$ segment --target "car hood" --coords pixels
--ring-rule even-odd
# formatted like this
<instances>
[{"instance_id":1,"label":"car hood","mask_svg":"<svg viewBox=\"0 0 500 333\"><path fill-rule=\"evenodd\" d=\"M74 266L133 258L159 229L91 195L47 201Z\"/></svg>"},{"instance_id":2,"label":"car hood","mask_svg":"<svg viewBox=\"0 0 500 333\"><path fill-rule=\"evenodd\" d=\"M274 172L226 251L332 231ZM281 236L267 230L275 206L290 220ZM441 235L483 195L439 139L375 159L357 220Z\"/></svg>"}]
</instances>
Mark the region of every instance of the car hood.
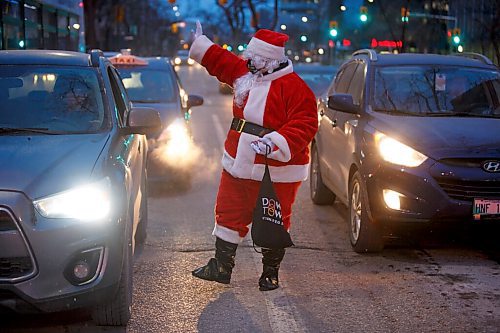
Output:
<instances>
[{"instance_id":1,"label":"car hood","mask_svg":"<svg viewBox=\"0 0 500 333\"><path fill-rule=\"evenodd\" d=\"M500 119L460 117L420 117L393 115L373 112L370 124L373 128L397 139L435 160L446 158L498 158L500 154Z\"/></svg>"},{"instance_id":2,"label":"car hood","mask_svg":"<svg viewBox=\"0 0 500 333\"><path fill-rule=\"evenodd\" d=\"M64 135L0 136L0 190L15 191L23 192L32 199L38 198L57 193L83 183L88 182L94 167L109 137L109 133L100 133L98 134L72 135Z\"/></svg>"},{"instance_id":3,"label":"car hood","mask_svg":"<svg viewBox=\"0 0 500 333\"><path fill-rule=\"evenodd\" d=\"M133 102L133 106L141 107L145 107L152 108L158 111L160 115L160 118L164 127L168 126L172 122L173 122L175 118L178 118L182 116L182 113L179 104L175 102L169 103L141 103Z\"/></svg>"}]
</instances>

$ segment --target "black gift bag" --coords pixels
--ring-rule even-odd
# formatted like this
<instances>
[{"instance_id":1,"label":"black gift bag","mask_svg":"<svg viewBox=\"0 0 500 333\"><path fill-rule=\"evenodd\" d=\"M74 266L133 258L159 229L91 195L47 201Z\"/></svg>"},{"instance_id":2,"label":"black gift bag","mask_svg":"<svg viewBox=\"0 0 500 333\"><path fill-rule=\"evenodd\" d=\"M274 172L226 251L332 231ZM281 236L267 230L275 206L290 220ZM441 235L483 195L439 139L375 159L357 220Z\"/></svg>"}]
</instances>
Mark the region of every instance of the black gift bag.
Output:
<instances>
[{"instance_id":1,"label":"black gift bag","mask_svg":"<svg viewBox=\"0 0 500 333\"><path fill-rule=\"evenodd\" d=\"M261 184L259 193L253 213L253 221L251 231L252 239L255 245L266 248L275 249L279 249L289 247L294 245L289 234L283 224L281 207L272 183L266 157L265 172Z\"/></svg>"}]
</instances>

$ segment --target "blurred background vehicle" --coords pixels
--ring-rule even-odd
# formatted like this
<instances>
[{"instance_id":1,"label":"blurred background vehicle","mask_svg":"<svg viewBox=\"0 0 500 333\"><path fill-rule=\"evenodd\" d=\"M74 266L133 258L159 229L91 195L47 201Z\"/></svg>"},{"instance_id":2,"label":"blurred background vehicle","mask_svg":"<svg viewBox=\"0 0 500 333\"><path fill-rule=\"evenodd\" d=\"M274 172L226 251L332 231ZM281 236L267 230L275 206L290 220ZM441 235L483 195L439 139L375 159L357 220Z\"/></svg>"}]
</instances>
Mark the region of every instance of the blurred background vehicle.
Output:
<instances>
[{"instance_id":1,"label":"blurred background vehicle","mask_svg":"<svg viewBox=\"0 0 500 333\"><path fill-rule=\"evenodd\" d=\"M331 204L336 198L349 207L350 241L355 252L373 252L383 250L385 236L391 233L391 227L438 226L456 227L461 224L477 224L500 220L500 71L488 58L478 54L464 54L460 56L421 54L378 54L371 50L360 50L342 65L332 85L318 103L319 129L312 145L312 161L310 179L311 198L315 204Z\"/></svg>"},{"instance_id":2,"label":"blurred background vehicle","mask_svg":"<svg viewBox=\"0 0 500 333\"><path fill-rule=\"evenodd\" d=\"M179 50L173 59L174 65L192 65L196 62L194 60L189 57L189 50Z\"/></svg>"},{"instance_id":3,"label":"blurred background vehicle","mask_svg":"<svg viewBox=\"0 0 500 333\"><path fill-rule=\"evenodd\" d=\"M0 304L16 311L52 312L78 308L90 308L94 321L100 325L126 325L131 315L132 296L133 254L136 242L143 243L146 237L147 211L146 134L159 129L160 121L158 113L151 109L130 107L126 92L116 71L99 50L88 54L64 51L19 50L0 52L0 163L2 167L0 184Z\"/></svg>"},{"instance_id":4,"label":"blurred background vehicle","mask_svg":"<svg viewBox=\"0 0 500 333\"><path fill-rule=\"evenodd\" d=\"M148 136L149 147L148 176L150 183L169 183L181 186L189 186L192 172L191 166L194 161L192 136L190 123L192 108L203 104L203 97L195 95L190 95L183 89L182 84L173 67L169 58L163 57L136 57L127 51L110 58L111 62L118 70L133 106L142 106L154 108L160 113L163 128L161 132Z\"/></svg>"}]
</instances>

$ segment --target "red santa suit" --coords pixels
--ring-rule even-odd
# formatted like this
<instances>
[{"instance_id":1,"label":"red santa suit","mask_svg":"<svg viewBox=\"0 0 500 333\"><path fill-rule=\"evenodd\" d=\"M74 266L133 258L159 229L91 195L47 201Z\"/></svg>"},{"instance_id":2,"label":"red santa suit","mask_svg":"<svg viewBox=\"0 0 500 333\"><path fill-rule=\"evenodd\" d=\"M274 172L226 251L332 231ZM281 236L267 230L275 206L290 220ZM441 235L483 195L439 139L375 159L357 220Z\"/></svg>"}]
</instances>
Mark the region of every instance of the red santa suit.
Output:
<instances>
[{"instance_id":1,"label":"red santa suit","mask_svg":"<svg viewBox=\"0 0 500 333\"><path fill-rule=\"evenodd\" d=\"M271 140L275 147L268 157L268 163L272 180L282 207L283 221L286 228L290 227L291 208L301 181L307 179L309 164L309 145L317 130L318 125L315 96L308 86L293 70L292 63L288 60L287 66L274 72L259 76L252 86L242 107L233 102L233 116L264 127L273 131L263 136ZM228 242L239 244L249 231L248 227L252 220L252 213L258 193L259 186L264 174L265 157L252 149L251 142L257 140L258 136L230 129L225 140L222 162L223 170L215 210L215 222L214 235ZM237 79L248 73L247 61L216 45L202 34L194 40L190 50L190 57L206 68L209 73L232 87ZM271 59L284 59L284 43L289 36L263 29L257 32L251 40L247 49L260 56Z\"/></svg>"}]
</instances>

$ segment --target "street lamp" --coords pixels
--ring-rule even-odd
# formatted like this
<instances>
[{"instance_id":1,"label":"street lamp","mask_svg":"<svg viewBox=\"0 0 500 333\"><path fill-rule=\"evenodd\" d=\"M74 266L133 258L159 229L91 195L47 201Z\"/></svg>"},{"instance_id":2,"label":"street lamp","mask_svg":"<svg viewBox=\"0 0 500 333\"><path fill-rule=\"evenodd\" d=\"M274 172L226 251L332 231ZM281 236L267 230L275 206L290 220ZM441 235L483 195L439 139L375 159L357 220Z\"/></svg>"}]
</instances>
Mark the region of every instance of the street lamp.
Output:
<instances>
[{"instance_id":1,"label":"street lamp","mask_svg":"<svg viewBox=\"0 0 500 333\"><path fill-rule=\"evenodd\" d=\"M307 42L308 39L306 35L301 35L300 40L303 42Z\"/></svg>"},{"instance_id":2,"label":"street lamp","mask_svg":"<svg viewBox=\"0 0 500 333\"><path fill-rule=\"evenodd\" d=\"M304 21L304 23L308 22L308 18L305 16L304 15L301 19L303 23Z\"/></svg>"},{"instance_id":3,"label":"street lamp","mask_svg":"<svg viewBox=\"0 0 500 333\"><path fill-rule=\"evenodd\" d=\"M280 30L286 30L287 28L288 27L284 24L281 24L280 28L282 29Z\"/></svg>"},{"instance_id":4,"label":"street lamp","mask_svg":"<svg viewBox=\"0 0 500 333\"><path fill-rule=\"evenodd\" d=\"M340 8L341 11L346 11L347 9L345 5L341 5Z\"/></svg>"}]
</instances>

